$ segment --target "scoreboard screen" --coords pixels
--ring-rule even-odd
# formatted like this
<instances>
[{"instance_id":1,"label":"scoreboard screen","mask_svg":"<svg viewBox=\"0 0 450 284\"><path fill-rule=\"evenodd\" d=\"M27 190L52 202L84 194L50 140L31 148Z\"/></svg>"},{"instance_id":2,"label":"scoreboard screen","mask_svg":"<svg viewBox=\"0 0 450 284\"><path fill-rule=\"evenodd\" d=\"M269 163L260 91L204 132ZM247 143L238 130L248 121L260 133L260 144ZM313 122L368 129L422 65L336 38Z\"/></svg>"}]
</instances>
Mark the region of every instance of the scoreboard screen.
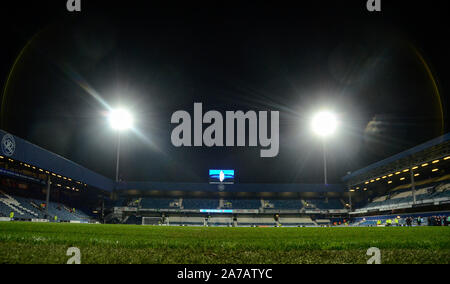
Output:
<instances>
[{"instance_id":1,"label":"scoreboard screen","mask_svg":"<svg viewBox=\"0 0 450 284\"><path fill-rule=\"evenodd\" d=\"M234 183L235 177L235 172L234 170L214 169L210 169L209 172L209 182L213 184L230 184Z\"/></svg>"}]
</instances>

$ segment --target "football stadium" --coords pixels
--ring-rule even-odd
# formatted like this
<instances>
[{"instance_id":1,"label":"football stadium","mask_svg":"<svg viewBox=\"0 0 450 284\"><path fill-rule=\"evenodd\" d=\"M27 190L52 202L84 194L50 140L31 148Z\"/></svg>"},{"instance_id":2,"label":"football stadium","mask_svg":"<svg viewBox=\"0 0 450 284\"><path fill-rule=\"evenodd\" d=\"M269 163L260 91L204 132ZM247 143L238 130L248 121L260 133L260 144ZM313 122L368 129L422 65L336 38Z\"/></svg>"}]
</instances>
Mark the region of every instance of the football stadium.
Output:
<instances>
[{"instance_id":1,"label":"football stadium","mask_svg":"<svg viewBox=\"0 0 450 284\"><path fill-rule=\"evenodd\" d=\"M404 26L392 18L372 16L363 5L330 8L324 25L313 20L322 15L315 4L300 19L286 10L273 12L269 6L257 9L260 13L277 17L249 16L250 7L242 14L206 16L161 6L151 17L143 13L144 6L120 7L107 12L99 5L83 3L80 11L48 6L47 18L33 18L37 24L3 23L10 28L11 47L3 52L11 57L0 72L5 77L1 103L0 152L0 263L5 264L256 264L450 264L450 136L448 125L446 65L448 54L431 48L425 43L432 37L427 26ZM335 23L334 11L343 11L355 21ZM432 24L441 23L446 16L438 14ZM413 18L422 11L412 7L409 12ZM10 13L16 13L25 13L14 5ZM360 30L370 28L371 37ZM385 5L393 11L400 7Z\"/></svg>"},{"instance_id":2,"label":"football stadium","mask_svg":"<svg viewBox=\"0 0 450 284\"><path fill-rule=\"evenodd\" d=\"M389 263L449 263L450 173L450 134L442 136L342 177L342 183L332 185L310 184L245 184L233 183L231 173L228 178L216 177L211 169L210 180L203 183L115 182L62 157L1 130L3 154L0 158L2 179L0 205L2 249L1 262L56 262L65 260L64 248L75 244L86 249L86 261L94 263L248 263L360 263L366 260L364 249L377 247L386 251L385 261ZM42 260L39 251L49 253ZM151 258L146 252L151 250Z\"/></svg>"}]
</instances>

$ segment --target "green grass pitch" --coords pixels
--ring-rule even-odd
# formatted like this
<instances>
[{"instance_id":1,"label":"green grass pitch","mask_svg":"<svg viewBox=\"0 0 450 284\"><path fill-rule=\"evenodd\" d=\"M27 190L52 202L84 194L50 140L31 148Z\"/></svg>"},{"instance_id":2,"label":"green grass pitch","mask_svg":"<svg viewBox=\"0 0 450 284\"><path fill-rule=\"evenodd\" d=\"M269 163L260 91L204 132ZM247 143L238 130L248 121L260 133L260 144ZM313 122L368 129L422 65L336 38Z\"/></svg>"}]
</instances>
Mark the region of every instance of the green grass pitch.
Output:
<instances>
[{"instance_id":1,"label":"green grass pitch","mask_svg":"<svg viewBox=\"0 0 450 284\"><path fill-rule=\"evenodd\" d=\"M381 263L450 263L450 227L423 227L359 228L355 227L337 228L221 228L112 225L0 222L0 263L66 263L69 258L66 254L68 247L78 247L81 252L81 263L162 263L185 264L284 264L319 263L366 263L369 258L365 253L370 246L381 249Z\"/></svg>"}]
</instances>

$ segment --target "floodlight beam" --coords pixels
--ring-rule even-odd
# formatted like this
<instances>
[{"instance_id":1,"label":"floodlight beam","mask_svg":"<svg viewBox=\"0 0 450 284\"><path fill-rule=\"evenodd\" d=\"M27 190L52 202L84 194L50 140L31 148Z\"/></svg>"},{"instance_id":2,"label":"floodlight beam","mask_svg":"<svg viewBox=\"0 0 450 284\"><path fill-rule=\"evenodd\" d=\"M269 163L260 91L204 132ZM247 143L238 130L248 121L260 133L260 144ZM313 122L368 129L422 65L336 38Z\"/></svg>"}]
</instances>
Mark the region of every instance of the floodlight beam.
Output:
<instances>
[{"instance_id":1,"label":"floodlight beam","mask_svg":"<svg viewBox=\"0 0 450 284\"><path fill-rule=\"evenodd\" d=\"M115 109L110 111L109 116L109 122L111 127L115 130L120 131L128 129L132 127L133 123L133 119L131 115L127 110L119 108L120 109Z\"/></svg>"},{"instance_id":2,"label":"floodlight beam","mask_svg":"<svg viewBox=\"0 0 450 284\"><path fill-rule=\"evenodd\" d=\"M312 121L312 128L314 132L318 135L322 137L326 137L331 135L335 132L337 125L337 120L334 114L330 112L324 111L317 113L314 117Z\"/></svg>"}]
</instances>

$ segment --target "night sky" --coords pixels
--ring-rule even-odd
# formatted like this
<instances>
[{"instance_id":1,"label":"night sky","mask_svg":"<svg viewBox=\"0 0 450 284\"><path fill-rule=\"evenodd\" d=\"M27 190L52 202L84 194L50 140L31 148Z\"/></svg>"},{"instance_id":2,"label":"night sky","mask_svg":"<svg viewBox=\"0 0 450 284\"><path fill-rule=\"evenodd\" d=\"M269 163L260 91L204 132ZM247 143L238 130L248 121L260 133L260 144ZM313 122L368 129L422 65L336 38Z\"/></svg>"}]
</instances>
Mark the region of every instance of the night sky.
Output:
<instances>
[{"instance_id":1,"label":"night sky","mask_svg":"<svg viewBox=\"0 0 450 284\"><path fill-rule=\"evenodd\" d=\"M441 135L448 132L449 79L449 56L448 10L444 5L445 1L418 1L382 0L382 13L368 13L365 0L292 2L270 1L104 1L82 0L82 13L68 13L64 0L50 1L11 1L1 7L2 43L0 47L0 80L2 88L1 128L111 178L115 175L116 134L107 123L105 104L114 107L120 105L130 109L134 115L136 132L122 134L121 177L126 180L142 181L206 182L208 168L235 168L238 183L319 183L323 182L322 145L310 128L310 117L318 110L326 108L336 112L341 123L337 133L328 140L329 182L336 183L347 173ZM276 158L259 158L260 147L208 148L175 148L170 141L171 130L176 126L170 123L172 112L184 109L193 115L193 102L202 102L204 110L232 111L265 110L280 111L280 152Z\"/></svg>"}]
</instances>

